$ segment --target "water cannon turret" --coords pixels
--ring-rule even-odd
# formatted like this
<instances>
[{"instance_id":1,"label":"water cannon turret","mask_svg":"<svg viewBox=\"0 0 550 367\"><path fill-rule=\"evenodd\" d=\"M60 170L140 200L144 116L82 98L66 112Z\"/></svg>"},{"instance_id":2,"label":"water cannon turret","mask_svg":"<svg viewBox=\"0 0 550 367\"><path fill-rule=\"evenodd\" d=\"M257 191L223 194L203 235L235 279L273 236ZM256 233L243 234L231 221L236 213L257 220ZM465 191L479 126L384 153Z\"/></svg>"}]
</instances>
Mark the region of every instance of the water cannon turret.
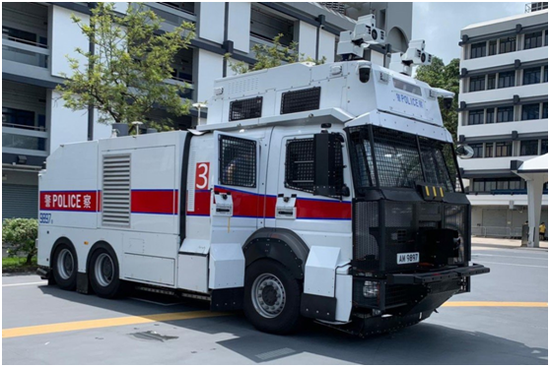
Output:
<instances>
[{"instance_id":1,"label":"water cannon turret","mask_svg":"<svg viewBox=\"0 0 550 367\"><path fill-rule=\"evenodd\" d=\"M391 54L390 69L392 70L410 76L412 73L412 65L430 65L432 61L432 55L424 51L425 47L425 40L411 40L405 53L400 52Z\"/></svg>"},{"instance_id":2,"label":"water cannon turret","mask_svg":"<svg viewBox=\"0 0 550 367\"><path fill-rule=\"evenodd\" d=\"M340 40L337 49L337 54L342 56L344 60L357 58L362 59L365 51L370 45L379 44L385 44L386 40L386 35L383 29L376 28L376 21L373 14L359 17L353 31L344 31L340 33Z\"/></svg>"}]
</instances>

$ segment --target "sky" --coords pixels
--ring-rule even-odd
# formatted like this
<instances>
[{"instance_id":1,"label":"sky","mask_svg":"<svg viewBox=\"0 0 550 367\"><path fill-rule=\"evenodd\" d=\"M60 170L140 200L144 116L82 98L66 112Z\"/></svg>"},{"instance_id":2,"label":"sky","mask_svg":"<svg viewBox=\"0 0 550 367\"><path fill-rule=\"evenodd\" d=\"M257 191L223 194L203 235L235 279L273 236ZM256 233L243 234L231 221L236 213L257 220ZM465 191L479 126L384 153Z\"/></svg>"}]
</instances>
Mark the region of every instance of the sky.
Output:
<instances>
[{"instance_id":1,"label":"sky","mask_svg":"<svg viewBox=\"0 0 550 367\"><path fill-rule=\"evenodd\" d=\"M525 2L466 2L462 3L452 2L414 2L413 7L413 16L412 39L424 39L426 43L426 52L443 59L446 65L452 58L459 58L461 49L458 45L460 38L460 30L468 25L525 13Z\"/></svg>"}]
</instances>

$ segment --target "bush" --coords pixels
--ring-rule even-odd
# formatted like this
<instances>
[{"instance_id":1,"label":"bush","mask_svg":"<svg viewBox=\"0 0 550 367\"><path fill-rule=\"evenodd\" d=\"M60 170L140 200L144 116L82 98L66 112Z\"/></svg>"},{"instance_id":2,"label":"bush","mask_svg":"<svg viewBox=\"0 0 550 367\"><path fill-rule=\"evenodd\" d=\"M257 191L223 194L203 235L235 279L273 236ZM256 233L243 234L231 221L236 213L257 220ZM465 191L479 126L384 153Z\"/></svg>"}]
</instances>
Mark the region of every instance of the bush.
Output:
<instances>
[{"instance_id":1,"label":"bush","mask_svg":"<svg viewBox=\"0 0 550 367\"><path fill-rule=\"evenodd\" d=\"M37 251L35 244L35 241L38 235L38 221L35 219L15 218L13 219L5 219L3 223L2 232L2 245L8 247L7 253L9 257L23 256L26 257L26 264L29 265L32 263L32 258L36 255Z\"/></svg>"}]
</instances>

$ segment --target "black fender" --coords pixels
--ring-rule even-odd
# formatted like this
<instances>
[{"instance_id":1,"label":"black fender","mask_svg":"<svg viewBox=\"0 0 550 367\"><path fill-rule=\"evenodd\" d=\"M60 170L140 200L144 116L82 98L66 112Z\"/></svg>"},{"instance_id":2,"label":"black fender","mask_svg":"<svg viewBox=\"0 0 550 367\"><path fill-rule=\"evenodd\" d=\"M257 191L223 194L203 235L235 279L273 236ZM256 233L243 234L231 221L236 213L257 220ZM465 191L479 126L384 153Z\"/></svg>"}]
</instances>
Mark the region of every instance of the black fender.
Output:
<instances>
[{"instance_id":1,"label":"black fender","mask_svg":"<svg viewBox=\"0 0 550 367\"><path fill-rule=\"evenodd\" d=\"M289 229L279 228L262 228L253 233L247 240L243 247L243 251L245 258L245 266L247 267L257 260L265 258L272 259L279 262L290 270L294 277L301 280L304 278L305 264L309 251L309 249L303 240L295 233Z\"/></svg>"}]
</instances>

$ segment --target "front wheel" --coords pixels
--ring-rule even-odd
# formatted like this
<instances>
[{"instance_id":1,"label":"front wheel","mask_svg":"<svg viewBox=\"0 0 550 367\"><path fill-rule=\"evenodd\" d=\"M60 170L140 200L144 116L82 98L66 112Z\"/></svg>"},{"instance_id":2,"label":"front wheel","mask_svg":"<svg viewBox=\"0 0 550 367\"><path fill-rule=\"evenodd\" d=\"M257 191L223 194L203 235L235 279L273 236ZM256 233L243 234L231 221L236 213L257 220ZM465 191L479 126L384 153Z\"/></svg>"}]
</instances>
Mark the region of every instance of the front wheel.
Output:
<instances>
[{"instance_id":1,"label":"front wheel","mask_svg":"<svg viewBox=\"0 0 550 367\"><path fill-rule=\"evenodd\" d=\"M301 294L301 287L299 281L293 277L289 270L275 260L257 260L246 269L245 283L244 312L249 321L259 330L276 334L287 334L297 330L301 322L300 308Z\"/></svg>"},{"instance_id":2,"label":"front wheel","mask_svg":"<svg viewBox=\"0 0 550 367\"><path fill-rule=\"evenodd\" d=\"M122 284L119 278L119 268L117 258L114 252L110 249L104 248L100 248L94 252L91 258L89 271L90 277L90 283L95 293L99 296L105 298L115 298L120 295L122 288Z\"/></svg>"}]
</instances>

